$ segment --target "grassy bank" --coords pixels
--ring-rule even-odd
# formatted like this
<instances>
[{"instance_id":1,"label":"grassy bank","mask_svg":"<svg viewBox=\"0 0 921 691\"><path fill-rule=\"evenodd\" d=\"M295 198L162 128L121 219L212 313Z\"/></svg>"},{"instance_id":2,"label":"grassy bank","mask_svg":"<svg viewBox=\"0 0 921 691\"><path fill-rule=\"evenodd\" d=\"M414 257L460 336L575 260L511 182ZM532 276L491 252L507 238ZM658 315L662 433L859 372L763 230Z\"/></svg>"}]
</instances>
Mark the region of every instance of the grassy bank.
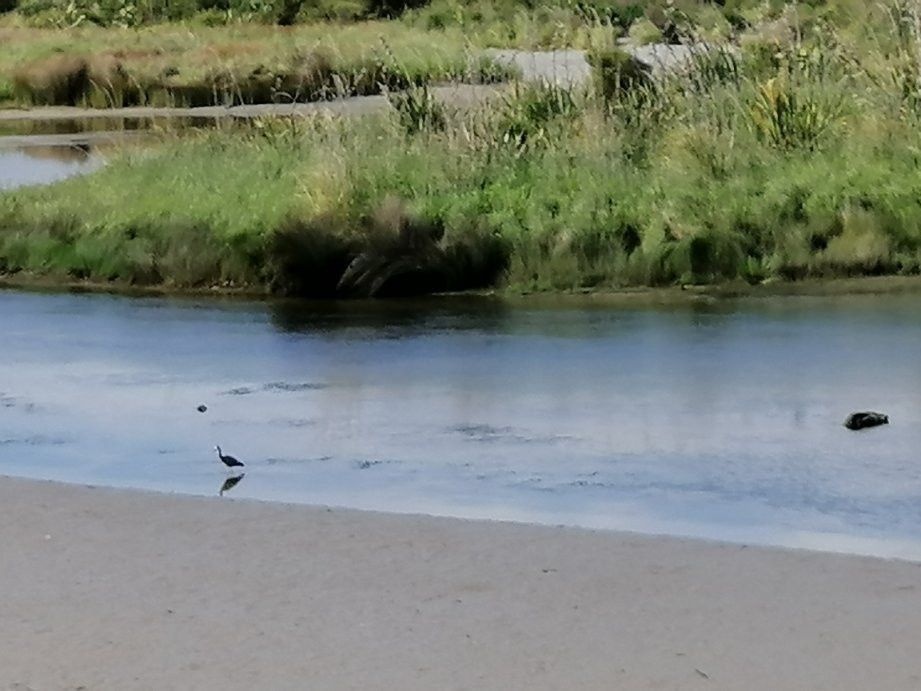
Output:
<instances>
[{"instance_id":1,"label":"grassy bank","mask_svg":"<svg viewBox=\"0 0 921 691\"><path fill-rule=\"evenodd\" d=\"M776 44L790 42L831 26L854 37L872 30L877 37L892 31L891 7L848 0L818 0L795 3L755 0L715 3L704 0L556 0L536 5L526 0L441 0L393 3L388 0L264 0L175 0L153 3L142 0L68 0L0 0L0 38L0 105L200 105L322 99L333 96L378 93L383 85L393 89L437 80L494 81L507 77L507 71L480 56L484 47L540 49L575 47L595 50L627 35L634 44L699 40L754 45L768 56ZM900 0L908 8L915 0Z\"/></svg>"},{"instance_id":2,"label":"grassy bank","mask_svg":"<svg viewBox=\"0 0 921 691\"><path fill-rule=\"evenodd\" d=\"M101 28L92 25L66 30L0 27L0 102L28 105L89 105L97 107L132 105L198 105L308 101L348 95L379 93L382 87L403 88L408 85L442 81L489 82L506 78L510 73L472 50L460 30L429 32L394 22L366 22L358 24L280 27L240 24L224 27L161 25L137 29Z\"/></svg>"},{"instance_id":3,"label":"grassy bank","mask_svg":"<svg viewBox=\"0 0 921 691\"><path fill-rule=\"evenodd\" d=\"M3 271L173 287L230 286L319 295L401 290L420 291L505 285L524 291L769 279L917 273L921 264L921 135L914 116L870 114L855 104L810 143L790 142L755 125L763 115L765 94L754 87L724 85L711 90L707 103L723 103L715 111L698 95L678 96L686 110L640 119L625 113L606 113L600 104L576 102L553 90L523 91L488 109L462 114L415 112L360 119L316 118L265 122L254 131L210 132L150 149L126 151L99 172L45 188L25 189L0 195L0 267Z\"/></svg>"},{"instance_id":4,"label":"grassy bank","mask_svg":"<svg viewBox=\"0 0 921 691\"><path fill-rule=\"evenodd\" d=\"M26 189L0 195L0 271L172 287L233 286L291 294L380 294L504 286L527 291L834 277L893 274L912 275L921 272L921 35L914 4L879 9L857 34L852 24L837 28L788 16L770 40L748 41L735 50L699 54L687 72L657 83L620 53L606 50L594 53L596 84L583 92L549 87L516 87L482 107L455 112L432 100L424 88L393 95L390 114L356 119L321 115L170 139L158 147L126 151L99 172L44 189Z\"/></svg>"},{"instance_id":5,"label":"grassy bank","mask_svg":"<svg viewBox=\"0 0 921 691\"><path fill-rule=\"evenodd\" d=\"M10 12L0 18L0 105L201 105L323 99L334 96L379 93L383 85L390 89L440 81L492 82L506 78L509 72L482 56L483 47L540 49L574 47L598 50L627 35L634 44L696 40L743 45L770 58L778 47L832 32L854 45L885 49L902 29L894 29L893 16L909 14L916 0L900 0L889 5L846 0L817 0L795 3L755 0L715 3L702 0L561 0L535 5L525 0L442 0L392 3L387 0L330 0L324 2L179 0L161 3L127 0L95 2L47 0L6 0Z\"/></svg>"}]
</instances>

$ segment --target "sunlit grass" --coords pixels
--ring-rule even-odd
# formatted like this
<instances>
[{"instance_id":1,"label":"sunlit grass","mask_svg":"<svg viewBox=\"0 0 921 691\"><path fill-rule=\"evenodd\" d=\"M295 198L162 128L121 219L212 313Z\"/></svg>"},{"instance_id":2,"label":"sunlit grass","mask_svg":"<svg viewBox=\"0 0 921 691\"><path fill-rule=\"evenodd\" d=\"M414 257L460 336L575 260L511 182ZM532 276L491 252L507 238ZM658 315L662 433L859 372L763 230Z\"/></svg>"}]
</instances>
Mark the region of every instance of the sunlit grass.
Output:
<instances>
[{"instance_id":1,"label":"sunlit grass","mask_svg":"<svg viewBox=\"0 0 921 691\"><path fill-rule=\"evenodd\" d=\"M684 96L684 116L659 125L639 155L629 131L592 100L576 109L535 109L532 104L554 96L511 92L506 99L479 110L453 114L438 128L407 133L396 114L358 119L327 117L262 122L255 130L212 131L120 154L101 171L47 188L27 189L0 195L0 261L5 271L179 286L228 285L329 294L349 258L379 244L379 232L402 234L403 220L380 221L381 210L398 203L412 223L444 229L440 244L445 285L455 288L497 283L526 291L702 282L917 272L921 266L921 176L918 164L921 136L911 122L880 116L871 132L844 121L821 146L792 150L774 145L746 127L743 102L732 134L714 135L708 122L713 104L693 110L699 96ZM530 129L521 131L521 113L530 113ZM305 279L328 271L319 285Z\"/></svg>"},{"instance_id":2,"label":"sunlit grass","mask_svg":"<svg viewBox=\"0 0 921 691\"><path fill-rule=\"evenodd\" d=\"M504 71L487 63L471 46L459 29L429 33L397 22L377 21L346 25L321 25L277 27L248 24L213 27L175 24L129 29L83 26L67 30L0 27L0 84L8 85L0 91L0 98L9 98L18 83L17 97L24 103L61 101L54 94L55 87L69 80L88 80L91 90L107 92L117 100L165 105L170 98L181 104L221 101L310 100L320 97L378 92L381 83L393 85L446 81L477 81L505 76ZM83 60L88 67L88 77L76 73L85 68L74 59Z\"/></svg>"}]
</instances>

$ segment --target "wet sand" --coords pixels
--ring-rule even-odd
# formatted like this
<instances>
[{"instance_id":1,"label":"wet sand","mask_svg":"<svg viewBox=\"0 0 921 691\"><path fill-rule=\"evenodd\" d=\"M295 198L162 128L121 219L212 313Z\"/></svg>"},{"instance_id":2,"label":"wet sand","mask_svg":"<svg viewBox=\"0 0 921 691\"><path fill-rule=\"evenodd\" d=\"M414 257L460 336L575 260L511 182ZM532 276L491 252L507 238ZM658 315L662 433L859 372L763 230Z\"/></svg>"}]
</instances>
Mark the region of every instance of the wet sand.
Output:
<instances>
[{"instance_id":1,"label":"wet sand","mask_svg":"<svg viewBox=\"0 0 921 691\"><path fill-rule=\"evenodd\" d=\"M921 688L919 597L921 564L561 528L365 513L346 510L117 491L2 478L0 485L3 608L0 617L0 689L362 689L439 690L596 689L898 690Z\"/></svg>"}]
</instances>

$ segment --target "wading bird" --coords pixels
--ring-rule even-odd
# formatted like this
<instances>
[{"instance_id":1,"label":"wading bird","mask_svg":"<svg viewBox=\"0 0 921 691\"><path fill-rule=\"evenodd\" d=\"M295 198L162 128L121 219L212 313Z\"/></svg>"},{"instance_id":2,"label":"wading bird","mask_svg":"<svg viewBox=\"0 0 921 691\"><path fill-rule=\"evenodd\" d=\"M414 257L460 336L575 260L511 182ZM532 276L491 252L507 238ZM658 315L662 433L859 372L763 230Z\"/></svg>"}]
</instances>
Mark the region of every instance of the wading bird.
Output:
<instances>
[{"instance_id":1,"label":"wading bird","mask_svg":"<svg viewBox=\"0 0 921 691\"><path fill-rule=\"evenodd\" d=\"M245 465L235 458L231 456L222 454L221 447L216 445L215 450L217 451L219 458L226 466L230 468L235 467L242 467Z\"/></svg>"}]
</instances>

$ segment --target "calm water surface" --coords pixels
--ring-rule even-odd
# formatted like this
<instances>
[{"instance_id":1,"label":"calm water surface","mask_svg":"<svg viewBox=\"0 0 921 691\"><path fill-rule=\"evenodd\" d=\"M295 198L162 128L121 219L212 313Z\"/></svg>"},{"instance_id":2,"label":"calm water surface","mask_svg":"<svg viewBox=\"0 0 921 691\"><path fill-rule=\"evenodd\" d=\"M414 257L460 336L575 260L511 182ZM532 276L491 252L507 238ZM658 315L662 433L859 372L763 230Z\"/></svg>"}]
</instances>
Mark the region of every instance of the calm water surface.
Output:
<instances>
[{"instance_id":1,"label":"calm water surface","mask_svg":"<svg viewBox=\"0 0 921 691\"><path fill-rule=\"evenodd\" d=\"M630 309L517 305L488 300L334 304L252 303L0 291L0 474L200 494L216 494L229 475L212 451L215 444L246 462L246 476L225 495L393 511L559 523L914 558L921 558L921 315L918 297L793 298L706 306ZM891 426L855 433L840 425L847 412L875 408L891 415Z\"/></svg>"},{"instance_id":2,"label":"calm water surface","mask_svg":"<svg viewBox=\"0 0 921 691\"><path fill-rule=\"evenodd\" d=\"M86 148L67 146L44 146L8 148L0 146L0 190L32 185L53 183L98 168L103 162ZM0 136L0 145L4 144Z\"/></svg>"}]
</instances>

